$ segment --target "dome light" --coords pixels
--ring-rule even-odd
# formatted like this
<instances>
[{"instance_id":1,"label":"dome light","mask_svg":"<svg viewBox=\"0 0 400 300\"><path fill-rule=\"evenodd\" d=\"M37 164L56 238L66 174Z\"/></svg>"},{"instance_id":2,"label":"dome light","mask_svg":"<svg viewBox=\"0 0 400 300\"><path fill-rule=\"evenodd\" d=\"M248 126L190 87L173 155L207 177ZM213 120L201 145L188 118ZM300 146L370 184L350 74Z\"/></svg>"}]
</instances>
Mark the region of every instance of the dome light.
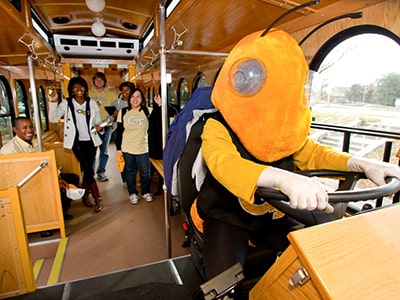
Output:
<instances>
[{"instance_id":1,"label":"dome light","mask_svg":"<svg viewBox=\"0 0 400 300\"><path fill-rule=\"evenodd\" d=\"M93 12L98 13L103 11L105 7L105 0L85 0L87 7ZM92 27L93 29L93 26Z\"/></svg>"},{"instance_id":2,"label":"dome light","mask_svg":"<svg viewBox=\"0 0 400 300\"><path fill-rule=\"evenodd\" d=\"M96 21L92 24L91 29L92 33L96 36L99 37L104 36L105 32L106 34L106 29L103 23L99 21Z\"/></svg>"}]
</instances>

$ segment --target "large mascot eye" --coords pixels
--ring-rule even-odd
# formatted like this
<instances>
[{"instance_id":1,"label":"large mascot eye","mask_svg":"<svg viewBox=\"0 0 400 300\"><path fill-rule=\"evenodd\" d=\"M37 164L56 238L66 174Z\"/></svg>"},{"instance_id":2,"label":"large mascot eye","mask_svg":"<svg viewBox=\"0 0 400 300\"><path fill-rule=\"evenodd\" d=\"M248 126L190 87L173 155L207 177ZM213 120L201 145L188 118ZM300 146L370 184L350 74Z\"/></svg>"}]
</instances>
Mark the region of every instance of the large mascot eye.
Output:
<instances>
[{"instance_id":1,"label":"large mascot eye","mask_svg":"<svg viewBox=\"0 0 400 300\"><path fill-rule=\"evenodd\" d=\"M234 90L239 94L243 96L250 96L254 95L260 91L265 81L266 75L266 70L263 64L255 59L245 58L238 61L232 65L230 72L230 80L232 84Z\"/></svg>"}]
</instances>

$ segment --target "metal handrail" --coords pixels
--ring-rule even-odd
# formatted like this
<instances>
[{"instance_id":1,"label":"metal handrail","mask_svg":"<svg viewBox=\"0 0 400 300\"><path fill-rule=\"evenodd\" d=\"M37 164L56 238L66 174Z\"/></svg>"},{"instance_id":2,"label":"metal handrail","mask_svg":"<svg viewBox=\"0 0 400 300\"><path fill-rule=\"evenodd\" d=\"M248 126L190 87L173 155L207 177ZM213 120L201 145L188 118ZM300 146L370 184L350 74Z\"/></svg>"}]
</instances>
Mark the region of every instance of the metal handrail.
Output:
<instances>
[{"instance_id":1,"label":"metal handrail","mask_svg":"<svg viewBox=\"0 0 400 300\"><path fill-rule=\"evenodd\" d=\"M20 188L27 182L42 169L48 165L48 162L46 160L42 160L39 166L37 167L23 179L17 184L18 188Z\"/></svg>"},{"instance_id":2,"label":"metal handrail","mask_svg":"<svg viewBox=\"0 0 400 300\"><path fill-rule=\"evenodd\" d=\"M355 128L343 126L333 125L312 122L311 128L329 131L342 132L343 134L343 141L342 150L348 153L350 146L350 138L352 134L360 134L364 135L397 140L400 140L400 133L369 129L361 128ZM386 162L390 160L392 149L392 141L385 142L384 151L384 157L381 159ZM393 203L398 203L400 200L400 192L397 192L393 197ZM378 199L376 206L378 207L382 206L382 199ZM400 166L400 158L398 163Z\"/></svg>"},{"instance_id":3,"label":"metal handrail","mask_svg":"<svg viewBox=\"0 0 400 300\"><path fill-rule=\"evenodd\" d=\"M346 133L355 134L361 134L371 136L386 138L395 139L400 140L400 133L391 132L387 131L380 130L376 130L361 128L355 128L343 126L333 125L324 124L320 123L314 123L314 121L311 125L311 128L316 129L326 130Z\"/></svg>"}]
</instances>

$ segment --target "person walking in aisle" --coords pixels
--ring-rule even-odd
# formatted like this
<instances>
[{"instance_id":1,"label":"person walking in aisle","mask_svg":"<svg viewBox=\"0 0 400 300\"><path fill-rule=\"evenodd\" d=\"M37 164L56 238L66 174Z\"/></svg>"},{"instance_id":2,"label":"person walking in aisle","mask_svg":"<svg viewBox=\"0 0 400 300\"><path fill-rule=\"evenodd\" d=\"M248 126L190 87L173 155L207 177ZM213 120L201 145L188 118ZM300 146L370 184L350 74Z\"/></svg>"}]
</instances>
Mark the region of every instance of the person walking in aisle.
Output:
<instances>
[{"instance_id":1,"label":"person walking in aisle","mask_svg":"<svg viewBox=\"0 0 400 300\"><path fill-rule=\"evenodd\" d=\"M107 106L111 106L112 102L116 99L116 94L106 86L107 82L106 75L102 72L97 72L93 75L92 80L93 85L89 91L89 95L97 104L99 108L100 112L100 117L103 122L108 121L107 125L104 128L104 134L101 135L102 143L99 148L100 148L98 165L96 171L97 179L102 182L108 181L109 178L105 175L106 170L106 166L109 158L108 149L111 137L112 131L112 121L108 113L105 108Z\"/></svg>"},{"instance_id":2,"label":"person walking in aisle","mask_svg":"<svg viewBox=\"0 0 400 300\"><path fill-rule=\"evenodd\" d=\"M82 200L83 204L88 207L94 207L94 212L100 212L103 208L102 200L97 183L94 177L94 171L93 167L95 162L97 147L103 142L98 133L104 131L104 127L98 125L102 123L98 106L88 95L88 86L86 80L81 77L72 77L68 84L68 98L63 100L58 105L58 94L54 92L50 95L49 112L49 118L50 122L57 122L60 118L64 117L64 148L72 149L80 164L81 169L83 173L82 187L86 190ZM90 191L95 201L94 205L89 200L89 193Z\"/></svg>"},{"instance_id":3,"label":"person walking in aisle","mask_svg":"<svg viewBox=\"0 0 400 300\"><path fill-rule=\"evenodd\" d=\"M135 89L129 98L128 107L120 111L117 117L117 140L116 142L117 154L122 152L125 162L126 177L130 204L137 204L139 201L138 191L136 188L136 174L139 169L142 196L145 201L149 202L153 201L153 197L150 193L151 174L150 165L148 139L149 118L152 109L147 107L145 98L143 92L139 89ZM159 96L155 96L154 101L161 106L161 100Z\"/></svg>"}]
</instances>

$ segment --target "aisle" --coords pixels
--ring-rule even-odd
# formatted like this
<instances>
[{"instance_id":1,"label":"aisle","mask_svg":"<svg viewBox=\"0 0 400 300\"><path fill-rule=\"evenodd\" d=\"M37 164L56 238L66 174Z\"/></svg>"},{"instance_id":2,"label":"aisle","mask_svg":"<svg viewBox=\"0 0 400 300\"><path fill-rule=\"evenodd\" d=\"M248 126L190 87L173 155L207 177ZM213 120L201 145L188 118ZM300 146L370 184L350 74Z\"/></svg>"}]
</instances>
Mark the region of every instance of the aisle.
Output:
<instances>
[{"instance_id":1,"label":"aisle","mask_svg":"<svg viewBox=\"0 0 400 300\"><path fill-rule=\"evenodd\" d=\"M133 205L129 203L127 190L123 185L115 163L115 145L111 143L109 151L110 156L107 168L107 175L111 178L106 182L98 182L104 205L103 211L99 213L94 213L93 209L83 206L82 201L73 201L69 213L75 217L65 222L68 241L62 266L57 282L65 282L113 272L168 259L167 254L164 208L164 201L161 195L155 197L155 201L148 203L141 199L139 204ZM181 246L184 241L184 233L181 225L182 217L179 211L177 215L170 217L171 226L171 257L178 257L189 254L189 249ZM55 246L50 243L47 247L41 247L31 251L33 265L38 259L49 256L49 249ZM59 233L55 232L54 236L47 238L41 238L39 234L29 236L29 243L49 241L59 238ZM47 285L48 280L46 276L39 276L37 283L38 287ZM151 192L154 193L157 188L158 179L156 175L152 183ZM50 267L42 268L42 273L48 271Z\"/></svg>"}]
</instances>

